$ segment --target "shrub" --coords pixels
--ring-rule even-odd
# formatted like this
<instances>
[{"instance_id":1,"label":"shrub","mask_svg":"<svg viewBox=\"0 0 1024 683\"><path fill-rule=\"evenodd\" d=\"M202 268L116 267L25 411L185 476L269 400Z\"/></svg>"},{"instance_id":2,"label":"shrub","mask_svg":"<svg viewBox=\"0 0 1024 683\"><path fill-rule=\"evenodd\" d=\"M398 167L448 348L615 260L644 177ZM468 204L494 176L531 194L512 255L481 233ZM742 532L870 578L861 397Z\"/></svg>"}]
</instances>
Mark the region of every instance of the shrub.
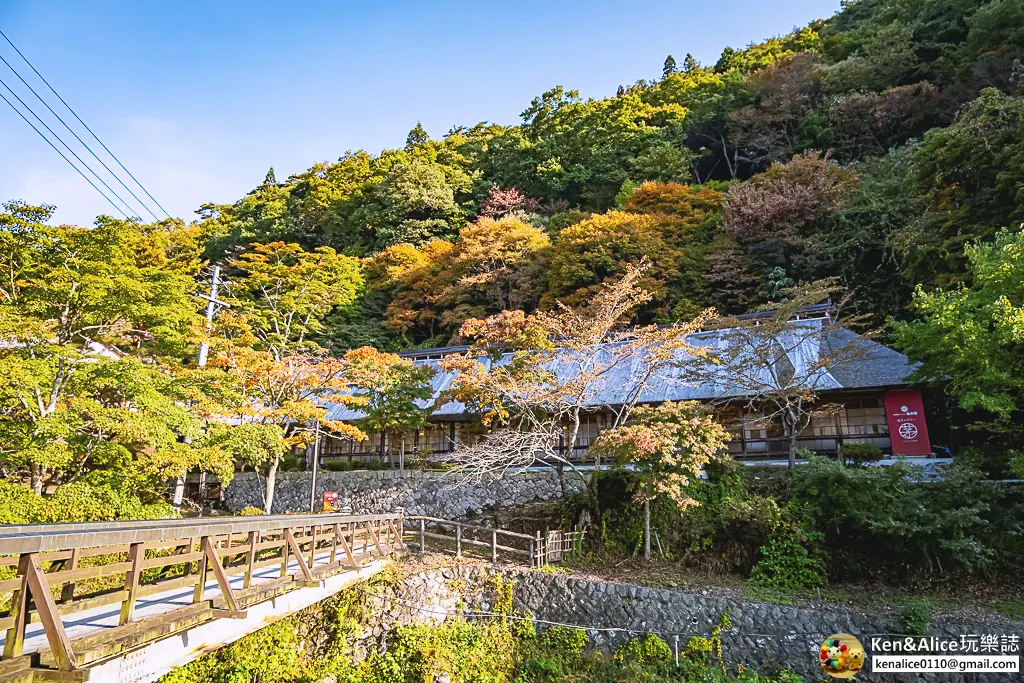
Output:
<instances>
[{"instance_id":1,"label":"shrub","mask_svg":"<svg viewBox=\"0 0 1024 683\"><path fill-rule=\"evenodd\" d=\"M930 635L933 607L930 601L924 598L911 598L905 601L900 618L901 634L913 636L925 636Z\"/></svg>"},{"instance_id":2,"label":"shrub","mask_svg":"<svg viewBox=\"0 0 1024 683\"><path fill-rule=\"evenodd\" d=\"M247 506L238 512L238 516L260 516L264 515L264 510L254 506Z\"/></svg>"},{"instance_id":3,"label":"shrub","mask_svg":"<svg viewBox=\"0 0 1024 683\"><path fill-rule=\"evenodd\" d=\"M804 506L806 513L805 527L824 532L823 545L830 577L843 579L873 577L899 579L960 573L975 574L987 571L1019 572L1019 557L1024 548L1018 530L1024 520L1024 506L1020 505L1020 494L1006 487L987 484L979 471L966 465L953 465L936 481L925 481L920 469L900 462L888 467L850 468L823 458L815 458L794 473L793 503Z\"/></svg>"},{"instance_id":4,"label":"shrub","mask_svg":"<svg viewBox=\"0 0 1024 683\"><path fill-rule=\"evenodd\" d=\"M660 637L650 632L641 638L634 639L616 649L614 656L616 662L629 662L644 665L655 662L671 660L673 656L670 646Z\"/></svg>"},{"instance_id":5,"label":"shrub","mask_svg":"<svg viewBox=\"0 0 1024 683\"><path fill-rule=\"evenodd\" d=\"M321 469L325 471L338 472L348 471L353 468L347 460L339 460L337 461L330 461L322 463Z\"/></svg>"},{"instance_id":6,"label":"shrub","mask_svg":"<svg viewBox=\"0 0 1024 683\"><path fill-rule=\"evenodd\" d=\"M132 492L106 484L94 485L79 482L60 486L52 494L36 495L32 490L20 483L0 480L0 524L64 523L92 521L164 519L176 516L173 507L164 503L146 503Z\"/></svg>"},{"instance_id":7,"label":"shrub","mask_svg":"<svg viewBox=\"0 0 1024 683\"><path fill-rule=\"evenodd\" d=\"M851 461L856 465L860 465L866 462L875 462L880 461L883 457L883 451L878 447L872 444L857 442L849 442L843 444L841 448L841 454L844 459Z\"/></svg>"},{"instance_id":8,"label":"shrub","mask_svg":"<svg viewBox=\"0 0 1024 683\"><path fill-rule=\"evenodd\" d=\"M589 641L587 632L583 630L560 626L552 626L542 633L540 641L543 646L570 656L577 656L583 652Z\"/></svg>"},{"instance_id":9,"label":"shrub","mask_svg":"<svg viewBox=\"0 0 1024 683\"><path fill-rule=\"evenodd\" d=\"M788 525L782 525L761 549L761 559L753 568L750 575L750 582L755 585L790 591L816 588L825 585L824 568L820 560L809 552L805 544L811 539L806 535L801 535L799 528L794 529Z\"/></svg>"}]
</instances>

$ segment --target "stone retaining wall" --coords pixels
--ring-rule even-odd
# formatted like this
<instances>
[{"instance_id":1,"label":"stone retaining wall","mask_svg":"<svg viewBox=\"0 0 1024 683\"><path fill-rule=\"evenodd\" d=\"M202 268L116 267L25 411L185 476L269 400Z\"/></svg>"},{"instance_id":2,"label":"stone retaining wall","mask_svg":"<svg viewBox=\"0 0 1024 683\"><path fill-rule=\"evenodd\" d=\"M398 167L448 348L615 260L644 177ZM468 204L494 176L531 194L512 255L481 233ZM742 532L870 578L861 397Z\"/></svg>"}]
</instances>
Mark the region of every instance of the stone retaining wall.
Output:
<instances>
[{"instance_id":1,"label":"stone retaining wall","mask_svg":"<svg viewBox=\"0 0 1024 683\"><path fill-rule=\"evenodd\" d=\"M316 500L319 505L325 491L338 491L339 505L351 507L354 513L380 513L391 512L401 505L409 515L423 515L451 519L460 519L493 510L517 507L561 498L561 491L557 475L553 470L508 474L501 478L489 478L477 483L463 484L459 474L413 470L318 472ZM312 472L285 472L277 475L273 512L308 511ZM265 478L253 472L237 473L224 492L225 504L234 514L246 506L264 507ZM582 484L577 476L567 473L566 481L569 491L579 490Z\"/></svg>"},{"instance_id":2,"label":"stone retaining wall","mask_svg":"<svg viewBox=\"0 0 1024 683\"><path fill-rule=\"evenodd\" d=\"M695 591L668 590L512 568L493 569L478 566L458 565L414 572L392 587L376 587L372 613L379 615L367 635L380 638L396 625L413 622L439 622L466 609L490 611L494 593L491 582L495 573L515 582L514 608L539 620L580 625L625 629L630 631L589 631L591 645L608 651L644 632L658 633L672 646L676 634L682 649L691 635L707 635L727 610L730 614L732 629L723 635L723 658L733 672L739 663L763 671L782 665L814 682L825 678L816 660L821 643L827 636L840 632L853 633L868 647L869 634L899 632L897 613L862 614L833 604L822 604L812 609L757 602L740 597L722 597ZM995 615L972 622L938 619L933 624L933 636L957 637L963 634L1022 634L1022 625ZM857 675L857 680L899 682L1001 683L1014 676L1002 674L959 674L923 675L901 674L872 675L867 667Z\"/></svg>"}]
</instances>

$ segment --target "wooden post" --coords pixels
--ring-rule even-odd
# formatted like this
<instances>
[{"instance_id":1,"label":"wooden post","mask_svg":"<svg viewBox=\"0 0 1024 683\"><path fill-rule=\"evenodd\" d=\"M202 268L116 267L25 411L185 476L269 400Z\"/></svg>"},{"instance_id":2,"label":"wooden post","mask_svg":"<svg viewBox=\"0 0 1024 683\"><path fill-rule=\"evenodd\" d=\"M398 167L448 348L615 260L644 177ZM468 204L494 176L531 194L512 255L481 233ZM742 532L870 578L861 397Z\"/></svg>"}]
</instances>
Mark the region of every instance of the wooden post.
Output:
<instances>
[{"instance_id":1,"label":"wooden post","mask_svg":"<svg viewBox=\"0 0 1024 683\"><path fill-rule=\"evenodd\" d=\"M68 582L62 587L61 602L65 603L69 602L74 598L75 582ZM77 570L81 549L76 547L77 548L72 549L70 558L65 568L68 570Z\"/></svg>"},{"instance_id":2,"label":"wooden post","mask_svg":"<svg viewBox=\"0 0 1024 683\"><path fill-rule=\"evenodd\" d=\"M368 532L376 547L380 556L384 557L386 554L380 542L378 535L373 527L373 523L368 521L364 523L364 526Z\"/></svg>"},{"instance_id":3,"label":"wooden post","mask_svg":"<svg viewBox=\"0 0 1024 683\"><path fill-rule=\"evenodd\" d=\"M209 537L204 537L202 541L204 554L208 561L211 565L223 597L229 610L236 613L240 611L220 558L218 555L216 546L212 543Z\"/></svg>"},{"instance_id":4,"label":"wooden post","mask_svg":"<svg viewBox=\"0 0 1024 683\"><path fill-rule=\"evenodd\" d=\"M15 623L7 630L4 646L3 659L7 660L22 655L24 638L28 615L28 577L30 558L29 554L22 554L19 559L18 574L21 578L20 588L15 591L12 596L11 613Z\"/></svg>"},{"instance_id":5,"label":"wooden post","mask_svg":"<svg viewBox=\"0 0 1024 683\"><path fill-rule=\"evenodd\" d=\"M341 524L336 525L336 540L340 542L344 552L353 568L358 569L359 565L355 559L352 551L345 537L345 532L341 530Z\"/></svg>"},{"instance_id":6,"label":"wooden post","mask_svg":"<svg viewBox=\"0 0 1024 683\"><path fill-rule=\"evenodd\" d=\"M76 668L75 656L41 565L38 554L30 553L27 567L28 577L28 586L53 656L58 669L68 671Z\"/></svg>"},{"instance_id":7,"label":"wooden post","mask_svg":"<svg viewBox=\"0 0 1024 683\"><path fill-rule=\"evenodd\" d=\"M402 534L395 526L392 520L388 519L387 523L398 549L404 552L406 548L402 539ZM401 518L399 522L401 525Z\"/></svg>"},{"instance_id":8,"label":"wooden post","mask_svg":"<svg viewBox=\"0 0 1024 683\"><path fill-rule=\"evenodd\" d=\"M536 564L536 557L535 542L532 538L530 541L530 566L535 568Z\"/></svg>"},{"instance_id":9,"label":"wooden post","mask_svg":"<svg viewBox=\"0 0 1024 683\"><path fill-rule=\"evenodd\" d=\"M187 549L184 554L190 554L193 552L195 545L195 538L191 537L190 536ZM185 564L185 575L188 575L192 573L192 565L191 561Z\"/></svg>"},{"instance_id":10,"label":"wooden post","mask_svg":"<svg viewBox=\"0 0 1024 683\"><path fill-rule=\"evenodd\" d=\"M126 574L125 587L128 593L127 597L122 603L119 620L120 625L127 624L133 618L139 582L142 570L141 564L145 556L145 546L141 543L135 543L130 545L128 556L128 561L133 564Z\"/></svg>"},{"instance_id":11,"label":"wooden post","mask_svg":"<svg viewBox=\"0 0 1024 683\"><path fill-rule=\"evenodd\" d=\"M317 538L317 525L313 524L310 529L311 537L309 566L310 568L314 567L315 561Z\"/></svg>"},{"instance_id":12,"label":"wooden post","mask_svg":"<svg viewBox=\"0 0 1024 683\"><path fill-rule=\"evenodd\" d=\"M334 536L332 540L330 559L329 563L331 564L335 563L337 550L338 542L338 537L340 534L340 524L333 524Z\"/></svg>"},{"instance_id":13,"label":"wooden post","mask_svg":"<svg viewBox=\"0 0 1024 683\"><path fill-rule=\"evenodd\" d=\"M284 577L288 575L289 552L289 545L285 531L282 531L282 535L281 540L282 540L281 553L282 559L280 577Z\"/></svg>"},{"instance_id":14,"label":"wooden post","mask_svg":"<svg viewBox=\"0 0 1024 683\"><path fill-rule=\"evenodd\" d=\"M497 540L497 530L492 530L492 540L491 544L492 556L492 564L497 565L497 557L498 547Z\"/></svg>"},{"instance_id":15,"label":"wooden post","mask_svg":"<svg viewBox=\"0 0 1024 683\"><path fill-rule=\"evenodd\" d=\"M545 549L542 543L539 529L536 533L536 544L538 556L536 566L542 566L546 564Z\"/></svg>"},{"instance_id":16,"label":"wooden post","mask_svg":"<svg viewBox=\"0 0 1024 683\"><path fill-rule=\"evenodd\" d=\"M202 601L204 596L207 571L207 558L204 552L198 561L197 582L194 590L193 603L198 603ZM209 539L206 537L200 537L200 547L202 548L204 542Z\"/></svg>"},{"instance_id":17,"label":"wooden post","mask_svg":"<svg viewBox=\"0 0 1024 683\"><path fill-rule=\"evenodd\" d=\"M456 523L456 558L461 558L462 554L461 548L462 534L462 527L460 523Z\"/></svg>"},{"instance_id":18,"label":"wooden post","mask_svg":"<svg viewBox=\"0 0 1024 683\"><path fill-rule=\"evenodd\" d=\"M295 556L297 562L304 581L314 583L315 581L311 573L309 568L306 564L300 549L290 529L285 528L284 532L288 545Z\"/></svg>"},{"instance_id":19,"label":"wooden post","mask_svg":"<svg viewBox=\"0 0 1024 683\"><path fill-rule=\"evenodd\" d=\"M425 520L421 518L419 528L419 549L421 555L425 554Z\"/></svg>"},{"instance_id":20,"label":"wooden post","mask_svg":"<svg viewBox=\"0 0 1024 683\"><path fill-rule=\"evenodd\" d=\"M252 585L254 577L254 568L257 552L257 547L261 534L257 531L251 531L248 536L249 549L247 553L246 560L247 568L244 577L243 588L248 588Z\"/></svg>"}]
</instances>

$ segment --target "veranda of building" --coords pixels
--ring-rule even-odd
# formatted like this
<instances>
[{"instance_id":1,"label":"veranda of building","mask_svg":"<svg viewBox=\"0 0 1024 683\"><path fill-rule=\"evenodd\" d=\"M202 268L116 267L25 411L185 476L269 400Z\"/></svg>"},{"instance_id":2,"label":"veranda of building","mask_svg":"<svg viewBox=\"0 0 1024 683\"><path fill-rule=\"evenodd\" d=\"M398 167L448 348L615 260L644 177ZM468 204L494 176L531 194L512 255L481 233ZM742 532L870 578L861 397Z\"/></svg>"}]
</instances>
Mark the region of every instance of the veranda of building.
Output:
<instances>
[{"instance_id":1,"label":"veranda of building","mask_svg":"<svg viewBox=\"0 0 1024 683\"><path fill-rule=\"evenodd\" d=\"M814 378L817 405L829 407L814 414L797 438L797 445L819 454L836 456L844 442L861 442L876 445L887 454L895 454L891 430L899 429L900 411L917 415L905 405L887 412L886 397L899 399L895 403L920 406L920 394L909 378L915 366L902 354L875 341L862 339L846 328L830 326L824 318L801 321L801 325L820 326L820 332L781 356L779 362L789 362L796 368L814 362L815 354L827 354L853 343L859 344L859 352L835 363ZM399 355L436 370L432 380L433 398L422 407L434 406L427 427L395 438L393 443L377 432L363 442L343 441L324 436L319 449L322 463L341 462L357 468L381 461L397 466L397 454L403 451L406 463L420 459L443 460L445 455L480 438L485 431L478 418L459 402L436 405L438 397L450 386L455 375L441 370L437 363L446 355L464 353L468 347L455 346L406 352ZM728 451L739 460L777 459L788 454L789 442L780 421L766 419L750 406L749 397L727 380L714 384L695 385L681 381L666 381L642 392L640 404L654 404L665 401L696 400L710 403L723 424L728 427L732 435ZM608 378L606 391L586 415L569 457L586 462L588 447L615 418L608 407L616 405L615 391L627 383L613 376ZM358 422L359 411L331 403L328 418ZM923 455L931 452L925 429L925 438L908 452L904 441L899 439L895 455ZM715 344L726 336L729 330L698 333L705 343ZM562 441L556 446L564 452L569 446Z\"/></svg>"}]
</instances>

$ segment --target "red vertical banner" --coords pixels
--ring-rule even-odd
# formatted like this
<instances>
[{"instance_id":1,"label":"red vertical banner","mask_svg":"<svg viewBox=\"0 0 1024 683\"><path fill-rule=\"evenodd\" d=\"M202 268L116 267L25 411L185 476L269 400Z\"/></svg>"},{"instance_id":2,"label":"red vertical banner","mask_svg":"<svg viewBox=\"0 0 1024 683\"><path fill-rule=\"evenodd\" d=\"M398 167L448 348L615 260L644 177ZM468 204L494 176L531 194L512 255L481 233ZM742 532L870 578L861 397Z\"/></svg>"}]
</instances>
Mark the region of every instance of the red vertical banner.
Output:
<instances>
[{"instance_id":1,"label":"red vertical banner","mask_svg":"<svg viewBox=\"0 0 1024 683\"><path fill-rule=\"evenodd\" d=\"M334 491L325 491L323 495L323 512L338 512L338 492Z\"/></svg>"},{"instance_id":2,"label":"red vertical banner","mask_svg":"<svg viewBox=\"0 0 1024 683\"><path fill-rule=\"evenodd\" d=\"M932 453L920 390L896 390L886 392L884 401L893 455L928 455Z\"/></svg>"}]
</instances>

